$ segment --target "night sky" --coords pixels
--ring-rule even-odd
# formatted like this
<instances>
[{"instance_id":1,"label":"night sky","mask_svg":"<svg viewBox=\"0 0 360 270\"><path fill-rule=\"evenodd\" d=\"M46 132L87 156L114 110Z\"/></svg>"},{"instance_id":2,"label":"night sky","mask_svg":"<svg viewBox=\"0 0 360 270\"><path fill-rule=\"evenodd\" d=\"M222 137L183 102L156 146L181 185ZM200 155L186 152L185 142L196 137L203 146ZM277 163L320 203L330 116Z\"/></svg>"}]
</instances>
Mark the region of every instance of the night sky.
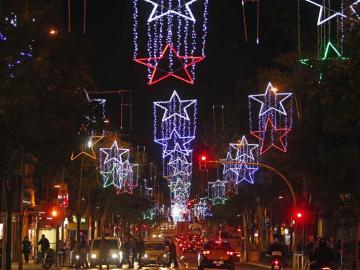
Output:
<instances>
[{"instance_id":1,"label":"night sky","mask_svg":"<svg viewBox=\"0 0 360 270\"><path fill-rule=\"evenodd\" d=\"M260 0L260 44L256 44L256 3L246 3L246 16L248 27L249 42L245 43L241 0L209 0L208 33L206 48L206 59L197 66L197 77L194 85L189 85L174 79L166 80L153 86L147 86L146 67L132 62L133 44L132 21L133 9L133 4L131 0L88 0L88 12L87 37L92 45L93 53L91 60L92 71L99 90L112 90L125 89L133 91L133 101L134 109L133 130L129 132L134 145L145 145L149 147L154 147L152 140L152 104L154 100L168 99L175 88L182 98L199 98L199 125L211 119L211 109L213 104L240 103L238 112L227 111L225 106L225 114L234 113L238 114L239 123L234 123L236 127L228 127L247 133L247 95L251 93L263 92L265 85L259 85L256 74L258 68L271 66L273 58L281 53L285 53L297 50L297 0ZM317 9L305 2L301 2L301 12L302 32L316 31ZM119 107L120 97L116 95L104 95L108 100L108 112L115 129L118 129L120 111ZM82 1L76 1L73 5L73 31L80 33ZM149 14L139 14L147 19L152 9L149 5ZM304 41L305 47L314 41ZM194 16L199 15L194 8ZM139 35L146 36L146 32Z\"/></svg>"}]
</instances>

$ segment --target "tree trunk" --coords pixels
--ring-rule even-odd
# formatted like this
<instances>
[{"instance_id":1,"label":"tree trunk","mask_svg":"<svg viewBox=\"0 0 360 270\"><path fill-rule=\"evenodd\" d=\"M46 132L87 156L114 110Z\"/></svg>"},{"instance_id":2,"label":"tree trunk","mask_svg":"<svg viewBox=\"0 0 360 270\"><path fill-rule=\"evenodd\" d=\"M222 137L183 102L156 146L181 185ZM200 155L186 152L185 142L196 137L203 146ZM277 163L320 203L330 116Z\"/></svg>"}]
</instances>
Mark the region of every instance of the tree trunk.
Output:
<instances>
[{"instance_id":1,"label":"tree trunk","mask_svg":"<svg viewBox=\"0 0 360 270\"><path fill-rule=\"evenodd\" d=\"M11 249L12 229L12 206L13 202L12 193L12 185L7 178L5 181L5 193L7 210L6 221L7 219L6 230L6 270L11 270Z\"/></svg>"}]
</instances>

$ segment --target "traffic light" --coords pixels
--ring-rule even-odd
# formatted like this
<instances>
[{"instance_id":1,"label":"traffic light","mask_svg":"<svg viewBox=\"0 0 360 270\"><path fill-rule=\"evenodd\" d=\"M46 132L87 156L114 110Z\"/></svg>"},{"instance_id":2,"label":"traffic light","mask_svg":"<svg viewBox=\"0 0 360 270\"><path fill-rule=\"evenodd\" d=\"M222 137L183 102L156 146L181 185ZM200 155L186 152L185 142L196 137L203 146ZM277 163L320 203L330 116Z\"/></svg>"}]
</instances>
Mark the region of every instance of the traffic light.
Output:
<instances>
[{"instance_id":1,"label":"traffic light","mask_svg":"<svg viewBox=\"0 0 360 270\"><path fill-rule=\"evenodd\" d=\"M52 218L57 218L58 214L58 213L57 209L53 209L52 208L51 213Z\"/></svg>"},{"instance_id":2,"label":"traffic light","mask_svg":"<svg viewBox=\"0 0 360 270\"><path fill-rule=\"evenodd\" d=\"M207 166L207 155L203 153L203 155L202 153L199 157L199 168L202 172L202 170L206 170Z\"/></svg>"},{"instance_id":3,"label":"traffic light","mask_svg":"<svg viewBox=\"0 0 360 270\"><path fill-rule=\"evenodd\" d=\"M303 222L304 220L304 211L302 210L296 210L295 213L295 221L299 222Z\"/></svg>"}]
</instances>

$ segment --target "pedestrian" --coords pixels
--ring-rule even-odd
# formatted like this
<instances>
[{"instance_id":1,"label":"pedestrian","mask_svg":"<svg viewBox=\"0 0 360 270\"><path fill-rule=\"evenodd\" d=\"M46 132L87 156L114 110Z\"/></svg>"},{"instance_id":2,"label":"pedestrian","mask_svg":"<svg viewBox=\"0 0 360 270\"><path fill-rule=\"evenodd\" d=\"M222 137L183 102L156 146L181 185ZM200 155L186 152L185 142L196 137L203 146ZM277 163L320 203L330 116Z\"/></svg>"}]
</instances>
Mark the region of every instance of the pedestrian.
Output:
<instances>
[{"instance_id":1,"label":"pedestrian","mask_svg":"<svg viewBox=\"0 0 360 270\"><path fill-rule=\"evenodd\" d=\"M84 235L82 235L79 246L79 254L81 259L82 265L88 268L89 266L87 259L88 245Z\"/></svg>"},{"instance_id":2,"label":"pedestrian","mask_svg":"<svg viewBox=\"0 0 360 270\"><path fill-rule=\"evenodd\" d=\"M22 242L22 253L24 254L25 262L28 263L29 261L29 257L31 253L32 247L32 245L30 241L29 240L28 236L25 236Z\"/></svg>"},{"instance_id":3,"label":"pedestrian","mask_svg":"<svg viewBox=\"0 0 360 270\"><path fill-rule=\"evenodd\" d=\"M142 264L141 259L144 255L144 242L142 238L140 236L137 240L136 244L137 246L138 254L138 258L139 268L142 268Z\"/></svg>"},{"instance_id":4,"label":"pedestrian","mask_svg":"<svg viewBox=\"0 0 360 270\"><path fill-rule=\"evenodd\" d=\"M124 242L123 242L121 247L123 256L122 260L122 264L130 263L129 262L129 253L130 249L129 244L129 240L126 238L124 238Z\"/></svg>"},{"instance_id":5,"label":"pedestrian","mask_svg":"<svg viewBox=\"0 0 360 270\"><path fill-rule=\"evenodd\" d=\"M177 249L175 239L172 239L169 248L169 258L168 267L171 267L172 261L174 264L174 268L178 268L179 264L178 265L177 254Z\"/></svg>"},{"instance_id":6,"label":"pedestrian","mask_svg":"<svg viewBox=\"0 0 360 270\"><path fill-rule=\"evenodd\" d=\"M42 261L45 257L45 255L49 249L50 248L50 244L48 239L46 238L44 234L41 237L40 241L38 243L38 247L39 245L41 246L40 250L41 250L40 256L38 258L38 263Z\"/></svg>"},{"instance_id":7,"label":"pedestrian","mask_svg":"<svg viewBox=\"0 0 360 270\"><path fill-rule=\"evenodd\" d=\"M104 236L103 237L102 235L101 240L99 247L99 256L100 254L99 263L99 268L100 270L102 269L102 265L105 264L107 265L107 269L109 269L109 261L108 259L110 251L108 244Z\"/></svg>"},{"instance_id":8,"label":"pedestrian","mask_svg":"<svg viewBox=\"0 0 360 270\"><path fill-rule=\"evenodd\" d=\"M129 243L129 249L131 253L131 259L129 267L132 268L134 267L134 264L135 260L138 261L138 257L137 259L138 254L138 250L135 242L133 237L131 237Z\"/></svg>"}]
</instances>

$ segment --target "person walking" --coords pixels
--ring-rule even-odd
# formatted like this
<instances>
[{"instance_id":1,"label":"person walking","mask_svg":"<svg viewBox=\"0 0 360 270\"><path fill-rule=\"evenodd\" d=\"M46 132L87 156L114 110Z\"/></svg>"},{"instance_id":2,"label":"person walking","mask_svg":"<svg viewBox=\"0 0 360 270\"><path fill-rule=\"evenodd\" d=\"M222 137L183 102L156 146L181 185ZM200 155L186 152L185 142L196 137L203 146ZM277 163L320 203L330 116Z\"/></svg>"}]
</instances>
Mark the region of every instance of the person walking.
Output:
<instances>
[{"instance_id":1,"label":"person walking","mask_svg":"<svg viewBox=\"0 0 360 270\"><path fill-rule=\"evenodd\" d=\"M142 263L141 258L143 257L144 253L144 242L142 238L140 237L139 237L136 242L138 253L138 257L139 269L143 268L142 267Z\"/></svg>"},{"instance_id":2,"label":"person walking","mask_svg":"<svg viewBox=\"0 0 360 270\"><path fill-rule=\"evenodd\" d=\"M22 242L22 253L24 254L25 262L28 263L29 261L29 257L31 253L32 249L32 245L30 241L29 240L28 236L25 236Z\"/></svg>"},{"instance_id":3,"label":"person walking","mask_svg":"<svg viewBox=\"0 0 360 270\"><path fill-rule=\"evenodd\" d=\"M129 263L130 263L129 258L129 254L130 250L129 241L126 237L123 242L121 247L123 256L122 261L122 265Z\"/></svg>"},{"instance_id":4,"label":"person walking","mask_svg":"<svg viewBox=\"0 0 360 270\"><path fill-rule=\"evenodd\" d=\"M100 257L99 264L99 268L100 270L102 269L102 265L105 264L107 265L107 269L109 269L109 262L108 258L110 254L110 249L106 240L104 236L102 236L101 241L99 247L99 253Z\"/></svg>"},{"instance_id":5,"label":"person walking","mask_svg":"<svg viewBox=\"0 0 360 270\"><path fill-rule=\"evenodd\" d=\"M83 234L80 240L79 249L79 254L81 258L82 266L89 268L89 265L87 259L88 245L84 235Z\"/></svg>"},{"instance_id":6,"label":"person walking","mask_svg":"<svg viewBox=\"0 0 360 270\"><path fill-rule=\"evenodd\" d=\"M39 263L45 258L45 254L46 254L50 247L50 245L49 240L45 237L44 233L41 237L40 241L38 243L38 247L40 244L41 248L40 247L41 252L40 254L41 254L38 258L38 263Z\"/></svg>"},{"instance_id":7,"label":"person walking","mask_svg":"<svg viewBox=\"0 0 360 270\"><path fill-rule=\"evenodd\" d=\"M138 250L135 242L133 237L131 237L129 243L129 247L131 254L131 259L129 267L132 268L134 267L134 262L137 261L138 261Z\"/></svg>"},{"instance_id":8,"label":"person walking","mask_svg":"<svg viewBox=\"0 0 360 270\"><path fill-rule=\"evenodd\" d=\"M172 261L174 264L174 268L178 268L179 266L177 258L177 249L175 239L172 239L170 244L169 247L169 260L168 267L171 267Z\"/></svg>"}]
</instances>

